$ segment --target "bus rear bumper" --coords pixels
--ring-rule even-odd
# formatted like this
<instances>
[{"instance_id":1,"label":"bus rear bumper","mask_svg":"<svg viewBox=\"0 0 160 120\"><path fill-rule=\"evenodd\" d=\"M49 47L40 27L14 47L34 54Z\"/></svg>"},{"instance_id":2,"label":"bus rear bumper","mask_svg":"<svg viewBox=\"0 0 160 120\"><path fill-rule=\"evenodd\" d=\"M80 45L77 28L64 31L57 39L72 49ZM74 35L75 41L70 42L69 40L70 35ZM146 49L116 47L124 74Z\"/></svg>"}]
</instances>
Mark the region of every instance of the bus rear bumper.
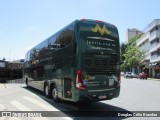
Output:
<instances>
[{"instance_id":1,"label":"bus rear bumper","mask_svg":"<svg viewBox=\"0 0 160 120\"><path fill-rule=\"evenodd\" d=\"M115 88L111 90L105 91L107 90L103 91L98 92L100 91L96 92L83 92L85 91L81 92L81 94L79 100L80 101L97 101L108 100L118 97L120 94L120 87L116 88Z\"/></svg>"}]
</instances>

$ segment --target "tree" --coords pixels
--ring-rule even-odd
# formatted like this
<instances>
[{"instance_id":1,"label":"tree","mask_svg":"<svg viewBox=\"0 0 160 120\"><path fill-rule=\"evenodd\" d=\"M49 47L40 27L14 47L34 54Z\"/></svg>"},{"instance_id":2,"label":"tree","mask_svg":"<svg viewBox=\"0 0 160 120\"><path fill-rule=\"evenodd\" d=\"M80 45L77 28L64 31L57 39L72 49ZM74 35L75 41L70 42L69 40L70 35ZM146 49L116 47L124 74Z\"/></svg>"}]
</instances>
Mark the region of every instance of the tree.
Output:
<instances>
[{"instance_id":1,"label":"tree","mask_svg":"<svg viewBox=\"0 0 160 120\"><path fill-rule=\"evenodd\" d=\"M125 43L121 43L120 48L120 58L121 64L124 62L125 58L123 55L124 55L126 50L127 46Z\"/></svg>"},{"instance_id":2,"label":"tree","mask_svg":"<svg viewBox=\"0 0 160 120\"><path fill-rule=\"evenodd\" d=\"M134 68L139 66L140 65L142 60L143 60L144 56L144 52L140 50L139 49L136 45L136 40L142 36L144 34L138 34L138 35L130 39L126 46L127 46L124 53L121 58L125 59L124 60L122 65L121 63L121 70L123 70L131 68L135 67Z\"/></svg>"},{"instance_id":3,"label":"tree","mask_svg":"<svg viewBox=\"0 0 160 120\"><path fill-rule=\"evenodd\" d=\"M144 52L139 50L137 47L133 47L133 48L128 50L128 52L127 50L125 54L122 55L126 58L125 59L122 65L121 66L121 67L123 70L129 68L133 68L134 66L134 68L138 67L141 63L142 59L143 61L144 56Z\"/></svg>"}]
</instances>

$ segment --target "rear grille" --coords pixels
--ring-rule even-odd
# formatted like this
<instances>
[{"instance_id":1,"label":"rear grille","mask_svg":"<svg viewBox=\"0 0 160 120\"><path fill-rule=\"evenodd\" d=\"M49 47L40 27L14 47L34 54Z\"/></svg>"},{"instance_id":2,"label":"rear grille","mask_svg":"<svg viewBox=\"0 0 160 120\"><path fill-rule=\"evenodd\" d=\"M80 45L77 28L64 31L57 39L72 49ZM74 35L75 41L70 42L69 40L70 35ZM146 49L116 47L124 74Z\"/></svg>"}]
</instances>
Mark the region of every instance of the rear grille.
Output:
<instances>
[{"instance_id":1,"label":"rear grille","mask_svg":"<svg viewBox=\"0 0 160 120\"><path fill-rule=\"evenodd\" d=\"M117 64L115 63L117 63L115 59L107 59L109 60L105 59L90 59L92 58L88 59L88 57L85 61L85 66L90 67L96 67L101 66L105 67L112 66L116 66Z\"/></svg>"},{"instance_id":2,"label":"rear grille","mask_svg":"<svg viewBox=\"0 0 160 120\"><path fill-rule=\"evenodd\" d=\"M87 74L93 75L91 74L98 75L102 75L115 74L116 72L117 65L117 61L115 57L109 58L102 58L98 57L100 58L92 57L86 57L85 60L85 65L84 69L86 70Z\"/></svg>"},{"instance_id":3,"label":"rear grille","mask_svg":"<svg viewBox=\"0 0 160 120\"><path fill-rule=\"evenodd\" d=\"M116 70L112 70L102 69L86 69L86 73L90 75L112 75L116 73Z\"/></svg>"}]
</instances>

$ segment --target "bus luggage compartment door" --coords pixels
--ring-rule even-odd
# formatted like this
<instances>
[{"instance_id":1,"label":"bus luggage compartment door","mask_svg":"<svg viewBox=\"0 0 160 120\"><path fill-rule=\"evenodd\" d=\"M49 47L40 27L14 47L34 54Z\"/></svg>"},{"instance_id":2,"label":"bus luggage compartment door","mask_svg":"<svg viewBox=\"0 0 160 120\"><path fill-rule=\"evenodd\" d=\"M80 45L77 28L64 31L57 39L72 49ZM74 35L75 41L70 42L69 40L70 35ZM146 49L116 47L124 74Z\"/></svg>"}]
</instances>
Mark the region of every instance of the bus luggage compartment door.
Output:
<instances>
[{"instance_id":1,"label":"bus luggage compartment door","mask_svg":"<svg viewBox=\"0 0 160 120\"><path fill-rule=\"evenodd\" d=\"M64 78L64 97L67 98L72 98L72 95L71 86L72 88L71 84L72 78Z\"/></svg>"}]
</instances>

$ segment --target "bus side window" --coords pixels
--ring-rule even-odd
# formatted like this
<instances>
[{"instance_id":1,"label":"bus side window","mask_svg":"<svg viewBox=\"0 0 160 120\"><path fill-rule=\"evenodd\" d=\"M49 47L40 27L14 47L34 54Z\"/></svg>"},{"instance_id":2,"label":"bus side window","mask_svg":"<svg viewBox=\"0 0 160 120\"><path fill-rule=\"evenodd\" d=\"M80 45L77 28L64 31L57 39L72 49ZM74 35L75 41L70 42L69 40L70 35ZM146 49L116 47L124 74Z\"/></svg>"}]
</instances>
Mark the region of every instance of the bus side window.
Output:
<instances>
[{"instance_id":1,"label":"bus side window","mask_svg":"<svg viewBox=\"0 0 160 120\"><path fill-rule=\"evenodd\" d=\"M55 40L55 44L56 44L58 49L61 48L65 47L66 46L65 39L65 32L63 30L58 36L56 42Z\"/></svg>"},{"instance_id":2,"label":"bus side window","mask_svg":"<svg viewBox=\"0 0 160 120\"><path fill-rule=\"evenodd\" d=\"M64 44L66 44L67 45L71 43L72 41L72 30L66 29L64 32L64 41L65 39Z\"/></svg>"},{"instance_id":3,"label":"bus side window","mask_svg":"<svg viewBox=\"0 0 160 120\"><path fill-rule=\"evenodd\" d=\"M59 44L59 48L61 48L65 47L71 43L72 41L72 31L67 29L63 31L62 31L57 38L57 41L56 39L55 44Z\"/></svg>"},{"instance_id":4,"label":"bus side window","mask_svg":"<svg viewBox=\"0 0 160 120\"><path fill-rule=\"evenodd\" d=\"M48 49L51 51L57 50L56 49L55 43L57 35L56 33L55 35L54 35L51 37L50 37L48 45Z\"/></svg>"},{"instance_id":5,"label":"bus side window","mask_svg":"<svg viewBox=\"0 0 160 120\"><path fill-rule=\"evenodd\" d=\"M25 62L28 62L30 57L30 51L28 51L25 57Z\"/></svg>"},{"instance_id":6,"label":"bus side window","mask_svg":"<svg viewBox=\"0 0 160 120\"><path fill-rule=\"evenodd\" d=\"M72 43L73 31L73 25L70 25L68 26L60 32L58 33L57 33L51 37L50 37L48 45L48 49L51 51L52 51L63 48Z\"/></svg>"}]
</instances>

